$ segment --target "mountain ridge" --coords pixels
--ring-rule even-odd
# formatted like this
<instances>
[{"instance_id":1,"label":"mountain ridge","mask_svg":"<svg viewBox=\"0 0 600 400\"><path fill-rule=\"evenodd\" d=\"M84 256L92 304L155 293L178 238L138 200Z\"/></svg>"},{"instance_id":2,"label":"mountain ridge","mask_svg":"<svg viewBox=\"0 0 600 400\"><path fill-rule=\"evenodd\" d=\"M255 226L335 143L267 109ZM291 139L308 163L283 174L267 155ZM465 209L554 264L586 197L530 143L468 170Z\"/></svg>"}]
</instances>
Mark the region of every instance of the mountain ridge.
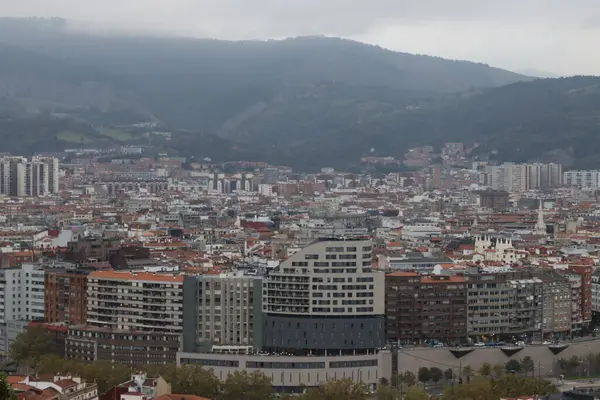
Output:
<instances>
[{"instance_id":1,"label":"mountain ridge","mask_svg":"<svg viewBox=\"0 0 600 400\"><path fill-rule=\"evenodd\" d=\"M204 39L79 34L66 29L64 20L8 20L0 18L0 115L10 119L58 115L93 126L125 125L140 122L161 122L166 128L188 132L173 140L169 148L181 155L211 156L215 160L243 156L306 168L319 168L326 165L342 168L352 167L373 148L377 154L401 157L409 148L420 145L439 145L445 141L480 142L480 151L497 152L507 160L536 159L566 148L571 163L592 163L591 146L581 146L580 141L596 140L597 78L535 79L478 63L396 52L340 38L304 37L263 41L224 41ZM60 147L61 138L73 136L58 135L52 146ZM208 147L218 154L206 154ZM84 129L88 138L95 134Z\"/></svg>"}]
</instances>

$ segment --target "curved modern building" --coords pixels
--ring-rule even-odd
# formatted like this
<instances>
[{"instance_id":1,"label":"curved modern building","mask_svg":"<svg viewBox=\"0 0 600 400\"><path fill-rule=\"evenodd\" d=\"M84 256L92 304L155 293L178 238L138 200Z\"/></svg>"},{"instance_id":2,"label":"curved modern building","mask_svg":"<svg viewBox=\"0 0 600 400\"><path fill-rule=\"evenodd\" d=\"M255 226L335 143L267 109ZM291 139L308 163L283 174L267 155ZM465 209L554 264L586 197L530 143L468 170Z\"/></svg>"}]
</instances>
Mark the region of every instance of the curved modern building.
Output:
<instances>
[{"instance_id":1,"label":"curved modern building","mask_svg":"<svg viewBox=\"0 0 600 400\"><path fill-rule=\"evenodd\" d=\"M329 238L318 240L298 252L282 263L263 280L262 297L262 351L271 353L316 356L369 354L384 346L385 341L384 314L384 273L372 270L372 241L363 239Z\"/></svg>"},{"instance_id":2,"label":"curved modern building","mask_svg":"<svg viewBox=\"0 0 600 400\"><path fill-rule=\"evenodd\" d=\"M270 378L278 391L301 391L303 387L317 386L329 380L348 378L366 383L373 390L381 378L391 379L392 358L390 350L381 350L385 344L384 304L384 273L372 270L372 241L363 239L329 238L316 241L290 257L262 279L262 286L254 287L253 305L255 309L252 332L253 340L246 343L255 343L257 353L235 354L224 354L213 346L212 351L203 352L198 345L200 339L196 324L184 333L183 351L177 354L177 364L197 364L211 368L220 380L237 370L259 370ZM199 290L196 284L187 290L195 300L189 302L190 313L198 313L200 305L197 301ZM195 321L192 315L184 320Z\"/></svg>"}]
</instances>

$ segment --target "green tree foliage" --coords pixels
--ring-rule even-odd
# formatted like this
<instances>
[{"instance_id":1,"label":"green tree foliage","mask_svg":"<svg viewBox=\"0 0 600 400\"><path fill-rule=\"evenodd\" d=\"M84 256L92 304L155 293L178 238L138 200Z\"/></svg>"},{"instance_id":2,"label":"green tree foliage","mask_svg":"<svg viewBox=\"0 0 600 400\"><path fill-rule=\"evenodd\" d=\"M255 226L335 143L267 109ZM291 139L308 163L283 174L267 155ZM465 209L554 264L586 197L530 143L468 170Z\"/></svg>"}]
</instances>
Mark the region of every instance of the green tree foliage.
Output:
<instances>
[{"instance_id":1,"label":"green tree foliage","mask_svg":"<svg viewBox=\"0 0 600 400\"><path fill-rule=\"evenodd\" d=\"M505 364L504 369L509 372L513 372L517 373L521 372L523 368L521 364L518 360L514 359L511 359Z\"/></svg>"},{"instance_id":2,"label":"green tree foliage","mask_svg":"<svg viewBox=\"0 0 600 400\"><path fill-rule=\"evenodd\" d=\"M431 378L430 372L429 368L425 367L421 367L418 371L418 378L419 382L425 383L429 381Z\"/></svg>"},{"instance_id":3,"label":"green tree foliage","mask_svg":"<svg viewBox=\"0 0 600 400\"><path fill-rule=\"evenodd\" d=\"M252 372L244 371L237 371L228 376L221 386L220 391L219 400L266 400L271 399L274 395L274 391L270 379L263 374L257 371Z\"/></svg>"},{"instance_id":4,"label":"green tree foliage","mask_svg":"<svg viewBox=\"0 0 600 400\"><path fill-rule=\"evenodd\" d=\"M14 392L11 387L10 387L6 381L6 375L4 372L0 372L0 399L12 400L16 400L16 396Z\"/></svg>"},{"instance_id":5,"label":"green tree foliage","mask_svg":"<svg viewBox=\"0 0 600 400\"><path fill-rule=\"evenodd\" d=\"M377 388L376 397L377 400L396 400L399 398L400 392L398 389L388 385L379 384Z\"/></svg>"},{"instance_id":6,"label":"green tree foliage","mask_svg":"<svg viewBox=\"0 0 600 400\"><path fill-rule=\"evenodd\" d=\"M23 332L18 335L11 345L9 357L19 364L27 365L33 368L35 368L43 357L49 354L56 354L56 345L53 336L47 329L42 326L34 326L28 328Z\"/></svg>"},{"instance_id":7,"label":"green tree foliage","mask_svg":"<svg viewBox=\"0 0 600 400\"><path fill-rule=\"evenodd\" d=\"M429 371L430 380L434 382L435 383L439 382L444 376L444 375L443 371L439 368L435 367L431 367Z\"/></svg>"},{"instance_id":8,"label":"green tree foliage","mask_svg":"<svg viewBox=\"0 0 600 400\"><path fill-rule=\"evenodd\" d=\"M404 400L427 400L429 399L429 395L427 393L424 388L419 386L420 387L411 387L407 392L404 398Z\"/></svg>"},{"instance_id":9,"label":"green tree foliage","mask_svg":"<svg viewBox=\"0 0 600 400\"><path fill-rule=\"evenodd\" d=\"M492 365L488 363L483 363L479 369L479 374L483 376L490 376L492 372Z\"/></svg>"},{"instance_id":10,"label":"green tree foliage","mask_svg":"<svg viewBox=\"0 0 600 400\"><path fill-rule=\"evenodd\" d=\"M462 378L468 381L473 374L473 370L471 366L467 365L468 366L463 367L462 374Z\"/></svg>"},{"instance_id":11,"label":"green tree foliage","mask_svg":"<svg viewBox=\"0 0 600 400\"><path fill-rule=\"evenodd\" d=\"M523 377L511 374L504 376L499 379L491 379L484 377L475 377L471 382L460 385L455 385L447 388L441 398L443 400L494 400L505 397L511 398L538 394L541 395L547 395L559 392L556 387L549 382L545 381L541 381L531 378Z\"/></svg>"},{"instance_id":12,"label":"green tree foliage","mask_svg":"<svg viewBox=\"0 0 600 400\"><path fill-rule=\"evenodd\" d=\"M452 369L450 368L449 368L444 371L444 376L447 381L449 381L453 380L454 376L454 373Z\"/></svg>"},{"instance_id":13,"label":"green tree foliage","mask_svg":"<svg viewBox=\"0 0 600 400\"><path fill-rule=\"evenodd\" d=\"M302 395L297 399L302 400L366 400L370 398L366 385L352 381L353 380L347 378L345 379L328 381L328 382L316 388L309 388L306 393Z\"/></svg>"},{"instance_id":14,"label":"green tree foliage","mask_svg":"<svg viewBox=\"0 0 600 400\"><path fill-rule=\"evenodd\" d=\"M416 385L417 383L417 378L413 372L411 371L406 371L399 373L397 376L397 382L396 386L393 381L392 384L398 388L401 384L404 387L411 387Z\"/></svg>"},{"instance_id":15,"label":"green tree foliage","mask_svg":"<svg viewBox=\"0 0 600 400\"><path fill-rule=\"evenodd\" d=\"M534 374L535 366L534 362L530 356L525 356L520 362L521 367L526 376L531 372L533 376Z\"/></svg>"}]
</instances>

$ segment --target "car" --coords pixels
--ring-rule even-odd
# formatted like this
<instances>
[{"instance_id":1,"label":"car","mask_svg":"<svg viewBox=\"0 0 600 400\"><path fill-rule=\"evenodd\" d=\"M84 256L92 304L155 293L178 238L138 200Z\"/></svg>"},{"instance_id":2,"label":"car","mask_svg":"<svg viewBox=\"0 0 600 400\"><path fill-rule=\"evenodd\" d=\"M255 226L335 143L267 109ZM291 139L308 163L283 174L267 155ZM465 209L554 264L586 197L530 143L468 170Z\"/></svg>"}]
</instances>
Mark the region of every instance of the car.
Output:
<instances>
[{"instance_id":1,"label":"car","mask_svg":"<svg viewBox=\"0 0 600 400\"><path fill-rule=\"evenodd\" d=\"M552 343L548 341L544 341L543 340L542 345L548 345Z\"/></svg>"},{"instance_id":2,"label":"car","mask_svg":"<svg viewBox=\"0 0 600 400\"><path fill-rule=\"evenodd\" d=\"M518 341L514 344L517 346L523 347L525 346L525 342L523 341Z\"/></svg>"},{"instance_id":3,"label":"car","mask_svg":"<svg viewBox=\"0 0 600 400\"><path fill-rule=\"evenodd\" d=\"M442 343L438 343L433 346L435 348L443 348L444 346L444 344Z\"/></svg>"},{"instance_id":4,"label":"car","mask_svg":"<svg viewBox=\"0 0 600 400\"><path fill-rule=\"evenodd\" d=\"M474 344L474 346L479 347L484 347L485 345L486 344L482 342L478 342Z\"/></svg>"}]
</instances>

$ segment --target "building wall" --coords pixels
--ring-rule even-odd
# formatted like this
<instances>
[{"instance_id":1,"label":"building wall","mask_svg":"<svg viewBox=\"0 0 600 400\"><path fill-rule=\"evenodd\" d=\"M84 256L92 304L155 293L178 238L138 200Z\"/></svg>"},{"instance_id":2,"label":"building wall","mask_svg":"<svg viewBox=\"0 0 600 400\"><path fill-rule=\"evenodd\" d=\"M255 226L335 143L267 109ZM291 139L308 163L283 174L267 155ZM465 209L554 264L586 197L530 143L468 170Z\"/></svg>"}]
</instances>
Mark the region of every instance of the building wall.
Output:
<instances>
[{"instance_id":1,"label":"building wall","mask_svg":"<svg viewBox=\"0 0 600 400\"><path fill-rule=\"evenodd\" d=\"M166 275L138 272L94 271L88 276L87 297L87 324L94 326L126 330L168 332L181 334L183 327L183 292L182 288L183 276Z\"/></svg>"},{"instance_id":2,"label":"building wall","mask_svg":"<svg viewBox=\"0 0 600 400\"><path fill-rule=\"evenodd\" d=\"M308 357L301 357L254 355L233 355L189 353L177 353L177 364L197 364L204 365L212 369L218 379L225 380L229 374L245 369L249 372L259 371L272 380L272 384L277 388L299 388L303 386L310 387L318 386L328 380L349 378L355 381L361 381L373 388L378 384L381 378L390 379L392 370L392 357L390 351L381 351L375 354L355 356L321 357L314 356Z\"/></svg>"},{"instance_id":3,"label":"building wall","mask_svg":"<svg viewBox=\"0 0 600 400\"><path fill-rule=\"evenodd\" d=\"M591 341L570 343L568 347L556 356L551 352L547 345L533 345L527 346L509 358L500 348L469 348L473 351L457 359L451 352L452 348L405 348L398 351L398 371L413 371L416 375L420 367L435 367L443 369L452 368L457 376L460 367L470 366L475 372L484 363L505 365L511 359L520 360L527 356L531 357L536 365L536 375L539 362L541 376L556 375L556 369L554 365L558 359L563 358L568 359L574 356L580 357L600 352L600 339Z\"/></svg>"},{"instance_id":4,"label":"building wall","mask_svg":"<svg viewBox=\"0 0 600 400\"><path fill-rule=\"evenodd\" d=\"M343 350L357 350L379 348L385 346L385 318L381 316L367 316L330 318L324 317L310 317L306 318L271 315L264 315L263 348L273 349L283 351L308 349L319 350L327 350L333 352Z\"/></svg>"},{"instance_id":5,"label":"building wall","mask_svg":"<svg viewBox=\"0 0 600 400\"><path fill-rule=\"evenodd\" d=\"M82 272L76 273L77 272L56 271L48 270L45 275L44 288L45 305L44 314L45 322L49 323L64 322L75 325L85 323L87 318L87 273Z\"/></svg>"},{"instance_id":6,"label":"building wall","mask_svg":"<svg viewBox=\"0 0 600 400\"><path fill-rule=\"evenodd\" d=\"M434 339L448 343L453 342L464 341L467 337L467 295L466 284L463 277L453 276L421 277L418 273L398 272L386 275L386 328L387 340L392 342Z\"/></svg>"},{"instance_id":7,"label":"building wall","mask_svg":"<svg viewBox=\"0 0 600 400\"><path fill-rule=\"evenodd\" d=\"M249 346L254 344L255 311L260 312L260 308L255 310L254 301L254 290L261 290L262 279L257 277L238 275L224 275L185 276L183 286L183 311L184 317L183 342L186 350L191 351L201 342L205 342L217 345Z\"/></svg>"},{"instance_id":8,"label":"building wall","mask_svg":"<svg viewBox=\"0 0 600 400\"><path fill-rule=\"evenodd\" d=\"M65 357L69 359L76 359L84 362L97 361L105 361L113 363L136 365L159 364L170 364L176 361L176 354L179 349L179 335L155 332L144 332L115 330L107 328L100 328L83 325L69 327L65 342Z\"/></svg>"}]
</instances>

